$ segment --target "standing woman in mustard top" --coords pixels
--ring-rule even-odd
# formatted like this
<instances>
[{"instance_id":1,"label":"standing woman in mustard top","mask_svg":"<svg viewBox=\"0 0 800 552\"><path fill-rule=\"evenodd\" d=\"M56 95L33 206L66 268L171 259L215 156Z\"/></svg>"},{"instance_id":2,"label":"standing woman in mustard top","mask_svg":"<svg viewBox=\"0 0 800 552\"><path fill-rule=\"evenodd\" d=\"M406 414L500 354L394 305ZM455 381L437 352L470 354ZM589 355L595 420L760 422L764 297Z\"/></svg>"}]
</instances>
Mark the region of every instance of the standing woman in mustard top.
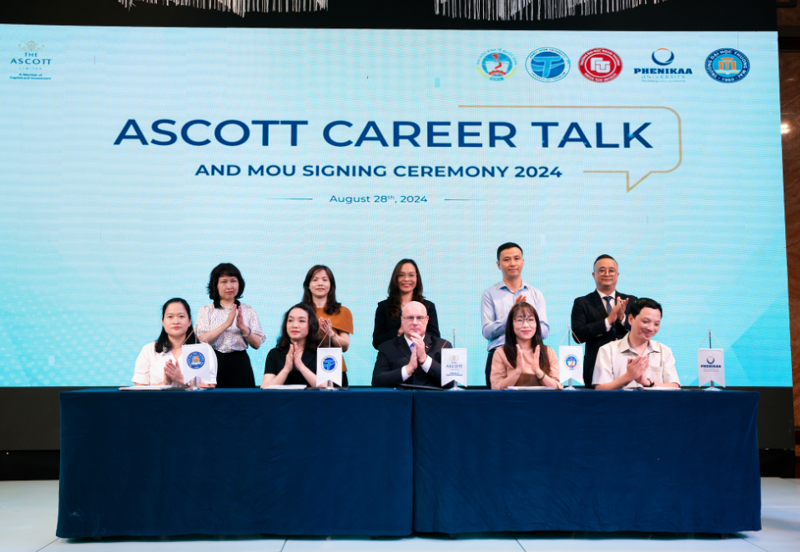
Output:
<instances>
[{"instance_id":1,"label":"standing woman in mustard top","mask_svg":"<svg viewBox=\"0 0 800 552\"><path fill-rule=\"evenodd\" d=\"M249 357L246 351L248 346L258 350L266 337L262 330L257 316L253 308L239 302L245 288L245 283L238 268L229 263L222 263L212 270L208 286L208 294L214 303L200 307L195 330L198 339L211 345L215 351L218 363L217 380L217 388L255 388L255 380Z\"/></svg>"},{"instance_id":2,"label":"standing woman in mustard top","mask_svg":"<svg viewBox=\"0 0 800 552\"><path fill-rule=\"evenodd\" d=\"M393 271L388 289L388 298L378 303L376 310L373 337L373 346L376 350L385 342L402 334L401 320L400 320L402 308L409 302L414 301L424 304L429 318L426 333L437 339L441 337L438 325L438 319L434 303L424 298L422 279L416 262L411 259L403 259L398 262Z\"/></svg>"},{"instance_id":3,"label":"standing woman in mustard top","mask_svg":"<svg viewBox=\"0 0 800 552\"><path fill-rule=\"evenodd\" d=\"M307 273L303 285L304 293L302 302L315 310L319 325L319 335L322 347L332 346L341 348L343 353L347 351L350 343L350 336L353 332L353 323L351 311L336 301L336 284L332 271L325 265L315 265ZM343 357L342 362L343 377L342 382L343 386L348 386L346 362Z\"/></svg>"},{"instance_id":4,"label":"standing woman in mustard top","mask_svg":"<svg viewBox=\"0 0 800 552\"><path fill-rule=\"evenodd\" d=\"M505 345L497 348L492 360L490 380L492 389L505 389L512 386L542 386L556 388L563 388L559 380L559 360L553 349L543 344L538 314L530 303L520 302L515 305L508 314L505 335Z\"/></svg>"}]
</instances>

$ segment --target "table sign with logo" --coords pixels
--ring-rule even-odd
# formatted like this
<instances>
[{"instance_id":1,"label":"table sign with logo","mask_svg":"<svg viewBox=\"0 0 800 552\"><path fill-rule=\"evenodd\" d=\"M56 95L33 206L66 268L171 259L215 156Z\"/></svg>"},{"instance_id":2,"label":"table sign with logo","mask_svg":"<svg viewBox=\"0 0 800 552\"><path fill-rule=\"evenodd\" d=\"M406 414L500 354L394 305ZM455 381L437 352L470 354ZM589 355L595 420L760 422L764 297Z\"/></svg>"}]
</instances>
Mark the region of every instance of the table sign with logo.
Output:
<instances>
[{"instance_id":1,"label":"table sign with logo","mask_svg":"<svg viewBox=\"0 0 800 552\"><path fill-rule=\"evenodd\" d=\"M467 348L451 348L449 349L442 349L441 374L441 383L442 387L451 382L456 382L456 386L460 384L467 387Z\"/></svg>"},{"instance_id":2,"label":"table sign with logo","mask_svg":"<svg viewBox=\"0 0 800 552\"><path fill-rule=\"evenodd\" d=\"M559 345L559 378L561 383L568 382L568 386L564 390L574 390L573 381L580 383L584 383L583 376L583 361L584 357L583 346L569 326L566 334L562 339ZM567 346L562 345L565 337L569 341ZM571 344L571 337L575 337L576 345Z\"/></svg>"},{"instance_id":3,"label":"table sign with logo","mask_svg":"<svg viewBox=\"0 0 800 552\"><path fill-rule=\"evenodd\" d=\"M709 329L708 338L709 348L698 348L698 385L701 387L707 383L711 384L707 390L719 390L715 384L725 388L724 353L722 346ZM711 339L712 335L720 347L718 348L712 348Z\"/></svg>"},{"instance_id":4,"label":"table sign with logo","mask_svg":"<svg viewBox=\"0 0 800 552\"><path fill-rule=\"evenodd\" d=\"M342 348L323 348L321 347L317 349L317 362L316 375L318 387L325 387L329 389L333 388L331 384L335 384L341 387L342 383Z\"/></svg>"},{"instance_id":5,"label":"table sign with logo","mask_svg":"<svg viewBox=\"0 0 800 552\"><path fill-rule=\"evenodd\" d=\"M461 390L459 386L467 387L467 348L456 334L455 328L453 328L450 342L451 346L456 344L456 340L461 341L462 348L443 348L441 351L441 385L443 388L450 383L454 383L448 390Z\"/></svg>"},{"instance_id":6,"label":"table sign with logo","mask_svg":"<svg viewBox=\"0 0 800 552\"><path fill-rule=\"evenodd\" d=\"M216 367L216 357L210 345L206 343L199 343L195 344L183 344L179 361L180 368L184 378L184 382L191 385L191 390L196 390L198 381L211 379L211 375L212 367Z\"/></svg>"}]
</instances>

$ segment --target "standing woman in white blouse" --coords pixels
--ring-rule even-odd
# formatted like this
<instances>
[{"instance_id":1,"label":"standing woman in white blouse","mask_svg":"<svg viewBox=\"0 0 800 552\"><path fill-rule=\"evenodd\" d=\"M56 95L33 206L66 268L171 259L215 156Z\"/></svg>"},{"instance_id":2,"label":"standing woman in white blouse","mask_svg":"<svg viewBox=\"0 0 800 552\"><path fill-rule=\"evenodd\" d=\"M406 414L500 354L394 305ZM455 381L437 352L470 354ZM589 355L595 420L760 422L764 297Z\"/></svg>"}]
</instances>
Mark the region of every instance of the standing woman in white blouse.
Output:
<instances>
[{"instance_id":1,"label":"standing woman in white blouse","mask_svg":"<svg viewBox=\"0 0 800 552\"><path fill-rule=\"evenodd\" d=\"M195 329L198 339L211 345L215 351L218 363L217 380L217 388L255 388L255 379L249 357L246 351L248 346L258 349L266 338L262 330L257 315L252 307L239 302L245 288L245 283L238 268L229 263L221 263L212 270L208 286L208 294L214 303L200 307Z\"/></svg>"}]
</instances>

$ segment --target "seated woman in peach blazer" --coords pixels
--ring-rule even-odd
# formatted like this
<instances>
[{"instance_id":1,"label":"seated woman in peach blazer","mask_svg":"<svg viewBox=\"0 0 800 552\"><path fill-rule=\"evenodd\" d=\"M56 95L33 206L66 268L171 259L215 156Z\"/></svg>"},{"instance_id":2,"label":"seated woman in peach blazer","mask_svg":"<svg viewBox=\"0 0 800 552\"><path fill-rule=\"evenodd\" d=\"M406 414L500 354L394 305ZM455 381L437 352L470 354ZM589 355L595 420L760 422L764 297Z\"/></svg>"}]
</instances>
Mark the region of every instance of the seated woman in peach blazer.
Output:
<instances>
[{"instance_id":1,"label":"seated woman in peach blazer","mask_svg":"<svg viewBox=\"0 0 800 552\"><path fill-rule=\"evenodd\" d=\"M505 335L505 344L496 350L493 358L490 380L492 389L503 389L513 386L545 386L559 389L563 388L559 380L559 360L553 349L543 345L538 315L533 305L523 301L515 305L508 314Z\"/></svg>"}]
</instances>

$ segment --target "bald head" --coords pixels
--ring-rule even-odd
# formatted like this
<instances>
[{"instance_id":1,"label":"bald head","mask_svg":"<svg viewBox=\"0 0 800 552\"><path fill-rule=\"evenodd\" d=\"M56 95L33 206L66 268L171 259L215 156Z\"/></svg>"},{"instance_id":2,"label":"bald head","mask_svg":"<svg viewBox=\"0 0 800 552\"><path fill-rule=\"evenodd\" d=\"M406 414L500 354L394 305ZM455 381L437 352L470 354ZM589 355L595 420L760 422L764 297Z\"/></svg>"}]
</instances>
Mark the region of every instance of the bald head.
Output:
<instances>
[{"instance_id":1,"label":"bald head","mask_svg":"<svg viewBox=\"0 0 800 552\"><path fill-rule=\"evenodd\" d=\"M425 306L421 303L416 301L411 301L404 306L402 310L402 323L403 333L408 336L415 335L419 337L424 337L426 330L428 321L427 310Z\"/></svg>"}]
</instances>

